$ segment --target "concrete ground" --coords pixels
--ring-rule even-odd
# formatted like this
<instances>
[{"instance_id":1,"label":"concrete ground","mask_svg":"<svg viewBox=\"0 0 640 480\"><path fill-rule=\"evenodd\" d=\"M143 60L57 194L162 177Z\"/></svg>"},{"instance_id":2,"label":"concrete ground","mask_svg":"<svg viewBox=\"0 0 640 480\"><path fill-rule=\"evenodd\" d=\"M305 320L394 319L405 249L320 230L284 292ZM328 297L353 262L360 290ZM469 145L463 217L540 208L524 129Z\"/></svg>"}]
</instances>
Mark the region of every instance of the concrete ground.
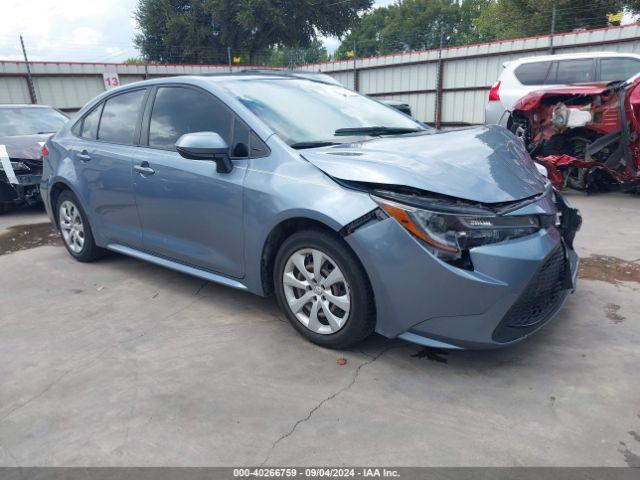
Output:
<instances>
[{"instance_id":1,"label":"concrete ground","mask_svg":"<svg viewBox=\"0 0 640 480\"><path fill-rule=\"evenodd\" d=\"M571 200L582 209L585 224L577 239L577 248L585 260L584 279L554 322L523 344L502 351L440 352L374 336L352 351L337 352L317 347L301 339L280 315L273 300L259 298L118 255L90 265L75 262L41 224L47 217L35 210L0 217L0 465L127 466L305 465L572 466L640 466L640 276L640 241L639 198L616 195L584 196L572 193Z\"/></svg>"}]
</instances>

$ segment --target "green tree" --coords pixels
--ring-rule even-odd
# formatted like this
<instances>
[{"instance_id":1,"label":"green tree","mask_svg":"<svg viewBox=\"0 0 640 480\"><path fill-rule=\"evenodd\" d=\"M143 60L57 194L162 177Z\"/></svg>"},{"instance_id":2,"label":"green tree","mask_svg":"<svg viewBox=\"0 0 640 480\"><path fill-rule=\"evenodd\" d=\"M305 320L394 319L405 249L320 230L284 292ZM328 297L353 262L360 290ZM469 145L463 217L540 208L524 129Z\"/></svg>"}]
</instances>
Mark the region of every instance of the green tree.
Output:
<instances>
[{"instance_id":1,"label":"green tree","mask_svg":"<svg viewBox=\"0 0 640 480\"><path fill-rule=\"evenodd\" d=\"M476 19L492 0L399 0L398 2L387 7L377 9L363 17L341 44L337 51L337 56L344 58L349 50L353 50L353 40L355 39L358 56L390 53L400 51L435 48L439 45L442 32L446 44L468 43L482 38L475 24Z\"/></svg>"},{"instance_id":2,"label":"green tree","mask_svg":"<svg viewBox=\"0 0 640 480\"><path fill-rule=\"evenodd\" d=\"M215 63L226 62L227 55L225 46L221 43L212 26L212 15L208 6L201 0L140 0L134 15L140 29L140 34L136 35L134 42L146 60L162 63Z\"/></svg>"},{"instance_id":3,"label":"green tree","mask_svg":"<svg viewBox=\"0 0 640 480\"><path fill-rule=\"evenodd\" d=\"M288 47L279 47L272 49L269 56L264 63L268 66L293 67L300 65L309 64L327 61L329 57L326 49L320 40L316 39L306 48Z\"/></svg>"},{"instance_id":4,"label":"green tree","mask_svg":"<svg viewBox=\"0 0 640 480\"><path fill-rule=\"evenodd\" d=\"M286 47L304 48L312 47L319 36L341 36L356 23L360 15L371 7L373 0L350 0L338 2L327 2L315 0L140 0L134 15L141 32L134 41L146 59L162 62L193 63L218 63L227 61L227 47L231 48L234 56L240 56L256 64L260 58L269 58L272 49Z\"/></svg>"},{"instance_id":5,"label":"green tree","mask_svg":"<svg viewBox=\"0 0 640 480\"><path fill-rule=\"evenodd\" d=\"M479 32L486 37L499 40L538 35L550 34L553 7L556 6L556 33L568 32L578 29L587 29L605 27L609 25L608 15L620 12L629 2L618 0L497 0L489 3L483 10L475 22Z\"/></svg>"},{"instance_id":6,"label":"green tree","mask_svg":"<svg viewBox=\"0 0 640 480\"><path fill-rule=\"evenodd\" d=\"M337 58L346 58L353 47L354 39L358 56L392 53L401 51L438 48L441 31L446 45L460 45L479 42L548 34L551 29L552 9L556 6L556 34L579 29L604 27L616 22L609 19L609 15L623 11L640 12L640 0L398 0L394 4L374 10L362 17L360 21L344 39L336 53Z\"/></svg>"}]
</instances>

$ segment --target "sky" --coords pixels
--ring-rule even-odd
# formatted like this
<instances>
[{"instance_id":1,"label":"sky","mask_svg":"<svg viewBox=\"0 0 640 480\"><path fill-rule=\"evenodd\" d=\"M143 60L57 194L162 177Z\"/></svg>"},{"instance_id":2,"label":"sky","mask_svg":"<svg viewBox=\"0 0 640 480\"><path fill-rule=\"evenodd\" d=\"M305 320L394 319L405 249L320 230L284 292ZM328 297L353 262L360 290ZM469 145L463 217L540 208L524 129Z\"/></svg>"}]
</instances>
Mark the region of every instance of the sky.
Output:
<instances>
[{"instance_id":1,"label":"sky","mask_svg":"<svg viewBox=\"0 0 640 480\"><path fill-rule=\"evenodd\" d=\"M29 60L34 61L66 61L119 62L139 55L132 43L137 24L131 16L137 4L137 0L0 0L0 17L2 24L0 31L0 60L23 60L19 37L23 36ZM322 39L330 53L339 45L339 40L334 38ZM393 3L394 0L375 0L376 7Z\"/></svg>"}]
</instances>

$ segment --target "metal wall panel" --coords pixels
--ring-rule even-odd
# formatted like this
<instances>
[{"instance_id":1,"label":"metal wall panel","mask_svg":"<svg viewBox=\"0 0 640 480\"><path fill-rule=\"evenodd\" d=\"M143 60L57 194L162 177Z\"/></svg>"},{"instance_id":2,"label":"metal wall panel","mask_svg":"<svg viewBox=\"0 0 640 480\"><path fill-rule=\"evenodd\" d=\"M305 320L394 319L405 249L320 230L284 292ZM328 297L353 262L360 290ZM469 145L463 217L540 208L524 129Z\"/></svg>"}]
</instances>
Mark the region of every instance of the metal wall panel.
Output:
<instances>
[{"instance_id":1,"label":"metal wall panel","mask_svg":"<svg viewBox=\"0 0 640 480\"><path fill-rule=\"evenodd\" d=\"M102 76L88 75L79 75L65 76L57 75L55 76L38 76L34 77L34 84L37 98L39 103L50 105L62 109L76 109L81 107L93 98L104 91L104 86Z\"/></svg>"},{"instance_id":2,"label":"metal wall panel","mask_svg":"<svg viewBox=\"0 0 640 480\"><path fill-rule=\"evenodd\" d=\"M488 93L488 88L496 82L505 63L526 56L548 55L550 36L535 37L449 48L442 50L443 69L442 123L482 123L484 119L484 108ZM356 60L360 92L383 98L403 99L410 104L415 117L422 121L431 122L435 120L435 94L424 91L436 89L438 50L402 53ZM626 26L554 35L555 53L615 51L640 54L640 23ZM353 69L353 61L336 61L308 67L313 70L319 70L341 79L346 71ZM353 86L353 81L343 84L349 87Z\"/></svg>"},{"instance_id":3,"label":"metal wall panel","mask_svg":"<svg viewBox=\"0 0 640 480\"><path fill-rule=\"evenodd\" d=\"M15 77L0 77L0 103L18 104L25 103L31 103L26 78L13 76Z\"/></svg>"},{"instance_id":4,"label":"metal wall panel","mask_svg":"<svg viewBox=\"0 0 640 480\"><path fill-rule=\"evenodd\" d=\"M436 86L437 72L437 65L433 63L404 65L386 68L367 70L362 70L359 75L360 92L370 94L381 94L389 92L405 92L414 91L435 90Z\"/></svg>"},{"instance_id":5,"label":"metal wall panel","mask_svg":"<svg viewBox=\"0 0 640 480\"><path fill-rule=\"evenodd\" d=\"M442 103L442 123L457 123L480 124L484 122L484 109L488 94L488 91L478 90L471 90L467 91L444 92Z\"/></svg>"},{"instance_id":6,"label":"metal wall panel","mask_svg":"<svg viewBox=\"0 0 640 480\"><path fill-rule=\"evenodd\" d=\"M140 75L119 75L119 79L122 85L125 85L141 81L143 81L145 78L144 74Z\"/></svg>"},{"instance_id":7,"label":"metal wall panel","mask_svg":"<svg viewBox=\"0 0 640 480\"><path fill-rule=\"evenodd\" d=\"M443 58L443 85L441 120L446 123L482 123L488 89L497 79L504 63L522 57L548 54L550 36L535 37L447 48L440 52L436 50L405 52L356 60L359 91L380 98L398 99L409 103L416 118L428 122L435 122L438 56ZM34 62L31 66L38 101L67 110L78 110L89 100L105 90L102 78L103 72L117 72L123 85L149 78L168 76L229 72L227 65L138 65L52 62ZM640 54L640 24L554 35L554 45L556 53L614 51ZM25 62L0 62L0 103L29 103ZM354 88L353 59L302 66L302 70L327 72L348 88ZM232 71L245 70L247 66L237 66Z\"/></svg>"},{"instance_id":8,"label":"metal wall panel","mask_svg":"<svg viewBox=\"0 0 640 480\"><path fill-rule=\"evenodd\" d=\"M436 99L435 93L407 93L409 94L389 95L375 96L375 100L382 100L386 99L402 101L409 104L414 118L420 119L425 122L432 123L436 120L434 115Z\"/></svg>"}]
</instances>

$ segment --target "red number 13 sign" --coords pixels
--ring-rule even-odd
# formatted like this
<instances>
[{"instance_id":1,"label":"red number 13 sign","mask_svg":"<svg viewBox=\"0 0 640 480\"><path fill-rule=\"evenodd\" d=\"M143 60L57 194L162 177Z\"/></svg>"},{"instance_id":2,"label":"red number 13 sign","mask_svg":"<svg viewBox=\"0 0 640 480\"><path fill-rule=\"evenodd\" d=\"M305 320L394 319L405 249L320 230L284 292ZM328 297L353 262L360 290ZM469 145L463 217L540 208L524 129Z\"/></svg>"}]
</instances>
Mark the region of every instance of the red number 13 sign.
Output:
<instances>
[{"instance_id":1,"label":"red number 13 sign","mask_svg":"<svg viewBox=\"0 0 640 480\"><path fill-rule=\"evenodd\" d=\"M118 75L116 72L104 72L103 75L104 84L105 90L109 90L117 87L121 85Z\"/></svg>"}]
</instances>

